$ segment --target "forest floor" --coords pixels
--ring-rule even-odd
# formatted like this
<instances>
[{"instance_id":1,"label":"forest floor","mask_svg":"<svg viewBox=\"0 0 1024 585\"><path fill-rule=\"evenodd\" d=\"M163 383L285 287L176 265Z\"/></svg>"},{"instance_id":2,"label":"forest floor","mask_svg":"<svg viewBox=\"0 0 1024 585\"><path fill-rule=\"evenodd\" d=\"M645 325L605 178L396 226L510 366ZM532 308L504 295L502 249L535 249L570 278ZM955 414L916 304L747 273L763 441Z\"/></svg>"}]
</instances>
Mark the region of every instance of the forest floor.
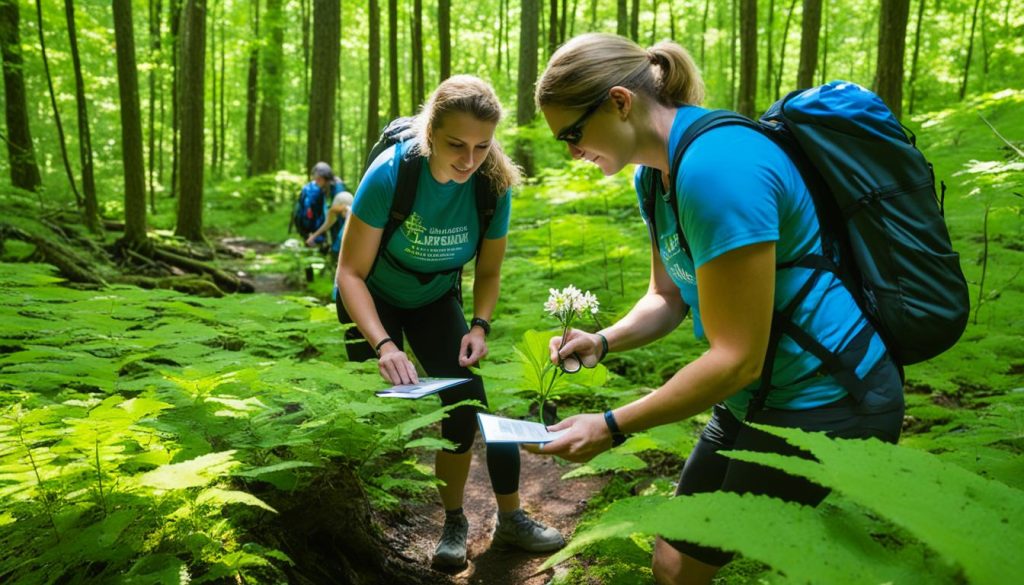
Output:
<instances>
[{"instance_id":1,"label":"forest floor","mask_svg":"<svg viewBox=\"0 0 1024 585\"><path fill-rule=\"evenodd\" d=\"M451 583L462 585L544 585L551 580L557 568L538 573L538 568L549 555L490 548L496 517L496 505L487 470L484 443L478 440L474 447L474 455L465 491L464 509L470 524L467 567L449 572ZM568 540L572 535L589 499L602 490L608 479L594 476L565 480L559 478L572 468L553 458L521 451L520 491L523 508L534 518L559 530ZM429 565L445 519L439 499L429 502L407 502L400 513L395 514L397 521L386 527L386 537L395 551L408 558Z\"/></svg>"}]
</instances>

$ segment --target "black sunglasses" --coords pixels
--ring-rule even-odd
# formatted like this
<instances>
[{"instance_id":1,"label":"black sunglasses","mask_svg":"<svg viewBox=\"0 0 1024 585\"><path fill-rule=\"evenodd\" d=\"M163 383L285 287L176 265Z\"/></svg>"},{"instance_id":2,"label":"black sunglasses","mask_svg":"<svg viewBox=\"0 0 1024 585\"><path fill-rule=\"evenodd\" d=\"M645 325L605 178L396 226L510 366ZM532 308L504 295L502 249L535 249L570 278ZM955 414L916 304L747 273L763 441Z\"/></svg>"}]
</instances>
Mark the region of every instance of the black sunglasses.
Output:
<instances>
[{"instance_id":1,"label":"black sunglasses","mask_svg":"<svg viewBox=\"0 0 1024 585\"><path fill-rule=\"evenodd\" d=\"M603 104L609 97L607 93L602 99L588 107L578 119L570 125L560 131L557 135L556 139L575 146L582 139L583 127L587 121Z\"/></svg>"}]
</instances>

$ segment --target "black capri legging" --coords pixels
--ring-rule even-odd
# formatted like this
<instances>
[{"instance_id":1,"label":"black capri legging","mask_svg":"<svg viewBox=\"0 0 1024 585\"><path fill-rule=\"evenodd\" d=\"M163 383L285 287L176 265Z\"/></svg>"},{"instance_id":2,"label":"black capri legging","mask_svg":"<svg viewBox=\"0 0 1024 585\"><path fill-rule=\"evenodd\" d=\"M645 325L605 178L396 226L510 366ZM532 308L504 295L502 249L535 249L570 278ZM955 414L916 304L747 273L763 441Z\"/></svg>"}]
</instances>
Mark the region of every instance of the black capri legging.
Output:
<instances>
[{"instance_id":1,"label":"black capri legging","mask_svg":"<svg viewBox=\"0 0 1024 585\"><path fill-rule=\"evenodd\" d=\"M471 378L469 382L444 390L438 394L444 406L470 399L478 400L486 407L488 403L481 378L458 364L458 355L462 338L469 331L460 305L454 291L422 307L408 309L397 307L371 293L380 320L388 336L404 351L403 332L420 363L429 376ZM492 486L496 494L507 495L519 491L520 456L517 444L487 444L487 465ZM451 453L465 453L473 446L478 426L476 415L478 408L470 406L460 406L450 411L441 424L442 437L458 445ZM376 353L356 327L350 327L345 334L347 355L350 361L362 361L377 359ZM353 323L338 294L336 304L339 322L344 325Z\"/></svg>"},{"instance_id":2,"label":"black capri legging","mask_svg":"<svg viewBox=\"0 0 1024 585\"><path fill-rule=\"evenodd\" d=\"M687 495L718 491L767 495L816 507L830 491L801 477L793 476L774 468L728 458L718 452L724 450L745 450L811 458L811 454L787 443L784 439L743 424L724 406L720 404L713 408L712 416L688 458L681 473L676 495ZM903 421L904 405L901 379L897 368L886 354L863 380L871 389L859 404L849 396L827 405L806 410L786 410L767 408L750 416L752 422L783 427L794 427L809 431L825 431L830 437L851 438L876 438L894 444L899 438ZM706 564L721 566L730 561L733 553L684 541L666 541L674 548Z\"/></svg>"}]
</instances>

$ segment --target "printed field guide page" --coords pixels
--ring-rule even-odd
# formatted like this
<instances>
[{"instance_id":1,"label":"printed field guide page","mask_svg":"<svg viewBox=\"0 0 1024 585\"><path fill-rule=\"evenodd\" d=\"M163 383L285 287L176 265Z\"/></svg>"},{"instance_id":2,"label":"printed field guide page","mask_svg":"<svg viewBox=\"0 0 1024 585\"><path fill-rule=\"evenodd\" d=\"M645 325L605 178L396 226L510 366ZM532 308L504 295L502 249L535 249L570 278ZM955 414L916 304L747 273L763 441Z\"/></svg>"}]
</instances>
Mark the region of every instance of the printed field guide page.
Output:
<instances>
[{"instance_id":1,"label":"printed field guide page","mask_svg":"<svg viewBox=\"0 0 1024 585\"><path fill-rule=\"evenodd\" d=\"M479 426L485 442L492 443L506 442L517 443L546 443L554 440L566 431L549 432L542 424L478 413Z\"/></svg>"},{"instance_id":2,"label":"printed field guide page","mask_svg":"<svg viewBox=\"0 0 1024 585\"><path fill-rule=\"evenodd\" d=\"M397 385L376 393L377 396L384 397L411 399L417 399L469 381L471 378L421 378L418 384L413 384Z\"/></svg>"}]
</instances>

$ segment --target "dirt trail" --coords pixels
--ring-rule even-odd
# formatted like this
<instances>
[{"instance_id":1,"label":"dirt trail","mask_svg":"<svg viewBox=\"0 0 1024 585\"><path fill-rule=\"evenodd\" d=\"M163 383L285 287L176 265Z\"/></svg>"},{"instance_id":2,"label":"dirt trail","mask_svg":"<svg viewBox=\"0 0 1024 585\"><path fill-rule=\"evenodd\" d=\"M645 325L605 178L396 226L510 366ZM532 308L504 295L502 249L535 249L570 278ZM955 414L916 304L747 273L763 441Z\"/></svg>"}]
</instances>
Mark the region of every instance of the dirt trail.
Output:
<instances>
[{"instance_id":1,"label":"dirt trail","mask_svg":"<svg viewBox=\"0 0 1024 585\"><path fill-rule=\"evenodd\" d=\"M554 570L534 574L548 555L504 550L490 550L490 544L495 522L496 506L487 471L483 443L478 439L474 447L474 455L465 494L464 509L470 524L467 568L449 573L452 583L459 585L544 585L553 577ZM521 474L520 491L523 507L532 516L561 531L569 539L589 498L602 489L605 479L596 476L562 481L561 476L573 468L552 458L521 451ZM432 503L410 503L404 519L406 525L389 527L389 538L398 553L428 566L443 524L443 512L438 498Z\"/></svg>"}]
</instances>

